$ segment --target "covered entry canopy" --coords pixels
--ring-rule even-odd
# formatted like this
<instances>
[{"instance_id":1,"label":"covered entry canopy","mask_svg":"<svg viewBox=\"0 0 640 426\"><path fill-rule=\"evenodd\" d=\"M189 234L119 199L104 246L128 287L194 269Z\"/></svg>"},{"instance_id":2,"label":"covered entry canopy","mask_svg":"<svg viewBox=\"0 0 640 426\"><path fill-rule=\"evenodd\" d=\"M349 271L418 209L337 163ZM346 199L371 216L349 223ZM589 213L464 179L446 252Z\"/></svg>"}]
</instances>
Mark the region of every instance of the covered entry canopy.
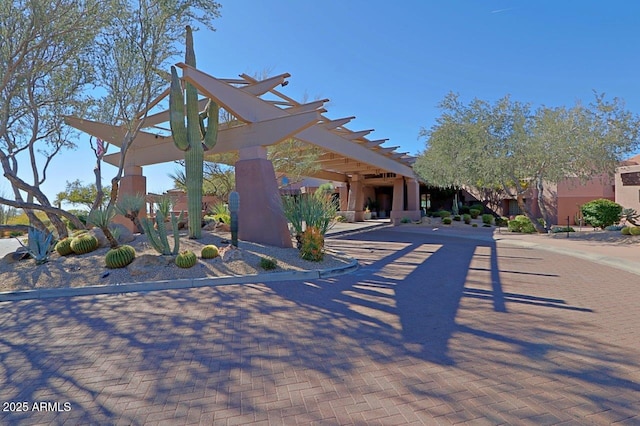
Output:
<instances>
[{"instance_id":1,"label":"covered entry canopy","mask_svg":"<svg viewBox=\"0 0 640 426\"><path fill-rule=\"evenodd\" d=\"M290 75L286 73L259 81L243 73L239 79L219 79L184 64L177 64L183 71L183 78L196 86L201 94L217 103L238 119L227 123L221 123L217 144L209 153L221 153L274 144L289 138L294 138L318 147L322 153L319 158L320 170L312 176L339 182L348 182L353 176L390 177L401 177L416 178L411 166L416 159L391 147L382 146L386 139L370 140L365 137L373 130L351 131L346 126L354 117L331 120L324 116L326 99L302 104L276 90L277 86L285 86ZM169 119L168 110L146 117L143 129L136 137L127 154L126 166L144 166L183 159L184 153L176 148L166 125ZM75 117L66 117L67 124L119 147L126 133L126 129ZM120 153L106 155L104 160L113 165L119 165ZM156 102L169 95L167 90ZM202 110L206 103L205 99L201 101Z\"/></svg>"}]
</instances>

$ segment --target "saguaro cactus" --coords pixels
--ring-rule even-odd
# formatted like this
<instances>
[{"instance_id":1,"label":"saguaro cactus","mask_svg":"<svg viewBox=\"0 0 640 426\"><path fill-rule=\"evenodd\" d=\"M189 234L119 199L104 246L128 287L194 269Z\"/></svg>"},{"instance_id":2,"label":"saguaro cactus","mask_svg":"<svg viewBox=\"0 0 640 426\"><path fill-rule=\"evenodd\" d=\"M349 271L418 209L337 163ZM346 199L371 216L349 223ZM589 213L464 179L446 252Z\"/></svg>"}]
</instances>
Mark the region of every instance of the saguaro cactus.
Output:
<instances>
[{"instance_id":1,"label":"saguaro cactus","mask_svg":"<svg viewBox=\"0 0 640 426\"><path fill-rule=\"evenodd\" d=\"M201 238L202 212L203 164L204 150L212 149L217 141L219 106L210 99L204 112L198 112L198 90L191 84L185 81L186 101L186 127L185 123L185 105L181 81L177 74L176 68L172 65L171 70L170 113L170 123L173 139L177 148L185 152L185 157L189 238L196 239ZM185 63L195 68L196 64L191 27L186 26L186 46ZM205 129L205 119L208 121Z\"/></svg>"}]
</instances>

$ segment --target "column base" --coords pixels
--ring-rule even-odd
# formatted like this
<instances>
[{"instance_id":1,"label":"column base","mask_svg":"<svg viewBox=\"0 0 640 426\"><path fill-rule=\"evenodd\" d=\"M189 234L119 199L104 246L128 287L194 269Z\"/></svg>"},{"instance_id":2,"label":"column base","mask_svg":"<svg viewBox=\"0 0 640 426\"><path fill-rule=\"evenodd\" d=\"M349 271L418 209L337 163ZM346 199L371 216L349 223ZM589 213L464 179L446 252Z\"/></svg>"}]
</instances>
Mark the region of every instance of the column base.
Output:
<instances>
[{"instance_id":1,"label":"column base","mask_svg":"<svg viewBox=\"0 0 640 426\"><path fill-rule=\"evenodd\" d=\"M399 210L401 211L392 210L390 213L390 218L392 223L396 226L400 225L403 219L408 219L412 221L416 221L421 219L421 210Z\"/></svg>"},{"instance_id":2,"label":"column base","mask_svg":"<svg viewBox=\"0 0 640 426\"><path fill-rule=\"evenodd\" d=\"M283 213L282 204L273 166L270 160L261 158L239 160L235 165L236 189L240 196L240 205L238 215L238 235L239 239L278 247L289 248L293 247L287 221Z\"/></svg>"},{"instance_id":3,"label":"column base","mask_svg":"<svg viewBox=\"0 0 640 426\"><path fill-rule=\"evenodd\" d=\"M351 223L364 221L364 211L343 211L342 213L345 217L347 221L347 222Z\"/></svg>"}]
</instances>

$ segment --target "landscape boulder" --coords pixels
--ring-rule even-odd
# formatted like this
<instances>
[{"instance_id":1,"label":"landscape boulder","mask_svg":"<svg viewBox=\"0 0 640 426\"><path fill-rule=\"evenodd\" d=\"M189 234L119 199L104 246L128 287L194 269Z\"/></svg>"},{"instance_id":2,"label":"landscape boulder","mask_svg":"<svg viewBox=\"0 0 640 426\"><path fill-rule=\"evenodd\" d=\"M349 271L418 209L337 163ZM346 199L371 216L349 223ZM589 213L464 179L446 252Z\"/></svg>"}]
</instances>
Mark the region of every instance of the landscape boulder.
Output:
<instances>
[{"instance_id":1,"label":"landscape boulder","mask_svg":"<svg viewBox=\"0 0 640 426\"><path fill-rule=\"evenodd\" d=\"M125 226L121 224L110 224L109 228L112 232L117 238L118 243L125 244L133 241L135 237L131 231ZM102 230L98 227L94 227L88 233L92 235L98 240L98 246L101 248L105 247L109 247L109 243Z\"/></svg>"}]
</instances>

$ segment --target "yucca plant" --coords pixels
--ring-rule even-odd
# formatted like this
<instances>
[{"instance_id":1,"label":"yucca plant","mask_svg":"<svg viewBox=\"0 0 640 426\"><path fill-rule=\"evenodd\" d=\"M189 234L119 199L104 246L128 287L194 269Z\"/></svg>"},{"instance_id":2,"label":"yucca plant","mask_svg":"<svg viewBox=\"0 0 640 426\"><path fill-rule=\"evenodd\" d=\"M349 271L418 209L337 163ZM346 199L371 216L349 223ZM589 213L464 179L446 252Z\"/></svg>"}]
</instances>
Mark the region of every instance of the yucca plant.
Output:
<instances>
[{"instance_id":1,"label":"yucca plant","mask_svg":"<svg viewBox=\"0 0 640 426\"><path fill-rule=\"evenodd\" d=\"M109 225L115 215L115 212L113 208L103 208L101 207L90 212L86 221L101 229L109 242L111 248L116 248L120 245L117 240L114 236L109 228Z\"/></svg>"},{"instance_id":2,"label":"yucca plant","mask_svg":"<svg viewBox=\"0 0 640 426\"><path fill-rule=\"evenodd\" d=\"M224 222L226 224L231 224L231 217L229 209L227 205L221 202L218 202L209 208L209 213L214 216L215 220Z\"/></svg>"},{"instance_id":3,"label":"yucca plant","mask_svg":"<svg viewBox=\"0 0 640 426\"><path fill-rule=\"evenodd\" d=\"M117 212L122 215L131 220L139 233L145 233L139 219L139 213L145 206L145 196L138 194L133 195L129 194L120 194L117 204L115 206Z\"/></svg>"}]
</instances>

